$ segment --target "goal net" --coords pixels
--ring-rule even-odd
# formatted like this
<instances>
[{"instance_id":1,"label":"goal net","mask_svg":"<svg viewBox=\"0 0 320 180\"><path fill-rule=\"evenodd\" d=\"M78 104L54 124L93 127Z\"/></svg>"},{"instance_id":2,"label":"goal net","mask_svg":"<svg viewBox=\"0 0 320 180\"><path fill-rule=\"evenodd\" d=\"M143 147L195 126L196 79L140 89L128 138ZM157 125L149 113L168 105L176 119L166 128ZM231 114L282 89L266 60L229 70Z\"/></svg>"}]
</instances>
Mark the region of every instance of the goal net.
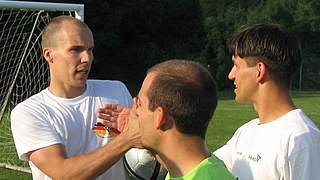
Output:
<instances>
[{"instance_id":1,"label":"goal net","mask_svg":"<svg viewBox=\"0 0 320 180\"><path fill-rule=\"evenodd\" d=\"M36 93L47 87L49 80L49 76L48 65L42 56L41 43L41 32L45 25L54 17L60 15L70 15L83 20L84 5L80 4L50 3L19 1L5 1L1 0L0 3L0 167L4 167L21 171L30 172L27 163L19 160L16 151L10 128L10 112L15 105Z\"/></svg>"}]
</instances>

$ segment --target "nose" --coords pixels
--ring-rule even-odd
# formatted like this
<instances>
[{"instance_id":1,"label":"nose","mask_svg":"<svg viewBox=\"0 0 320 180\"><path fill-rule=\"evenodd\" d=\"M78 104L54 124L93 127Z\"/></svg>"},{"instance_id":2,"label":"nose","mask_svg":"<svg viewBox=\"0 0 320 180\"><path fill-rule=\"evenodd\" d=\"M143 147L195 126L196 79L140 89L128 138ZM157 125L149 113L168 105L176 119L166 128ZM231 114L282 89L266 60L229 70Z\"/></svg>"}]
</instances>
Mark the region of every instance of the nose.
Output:
<instances>
[{"instance_id":1,"label":"nose","mask_svg":"<svg viewBox=\"0 0 320 180\"><path fill-rule=\"evenodd\" d=\"M235 78L235 66L233 66L228 75L229 80L234 80Z\"/></svg>"},{"instance_id":2,"label":"nose","mask_svg":"<svg viewBox=\"0 0 320 180\"><path fill-rule=\"evenodd\" d=\"M92 61L93 59L93 55L91 50L85 50L87 51L83 51L81 55L81 62L83 63L87 63Z\"/></svg>"}]
</instances>

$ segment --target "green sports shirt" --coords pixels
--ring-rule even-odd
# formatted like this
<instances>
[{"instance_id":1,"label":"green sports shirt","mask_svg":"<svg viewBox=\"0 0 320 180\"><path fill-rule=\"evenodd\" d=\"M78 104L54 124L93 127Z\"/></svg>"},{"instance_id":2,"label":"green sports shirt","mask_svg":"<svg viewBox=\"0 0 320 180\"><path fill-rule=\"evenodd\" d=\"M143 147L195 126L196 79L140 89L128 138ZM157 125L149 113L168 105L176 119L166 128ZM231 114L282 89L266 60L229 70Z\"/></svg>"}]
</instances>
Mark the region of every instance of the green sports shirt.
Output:
<instances>
[{"instance_id":1,"label":"green sports shirt","mask_svg":"<svg viewBox=\"0 0 320 180\"><path fill-rule=\"evenodd\" d=\"M216 180L214 179L221 180L234 180L236 179L228 170L225 165L222 161L212 154L210 158L205 159L191 171L183 176L179 177L170 177L170 174L168 173L165 180Z\"/></svg>"}]
</instances>

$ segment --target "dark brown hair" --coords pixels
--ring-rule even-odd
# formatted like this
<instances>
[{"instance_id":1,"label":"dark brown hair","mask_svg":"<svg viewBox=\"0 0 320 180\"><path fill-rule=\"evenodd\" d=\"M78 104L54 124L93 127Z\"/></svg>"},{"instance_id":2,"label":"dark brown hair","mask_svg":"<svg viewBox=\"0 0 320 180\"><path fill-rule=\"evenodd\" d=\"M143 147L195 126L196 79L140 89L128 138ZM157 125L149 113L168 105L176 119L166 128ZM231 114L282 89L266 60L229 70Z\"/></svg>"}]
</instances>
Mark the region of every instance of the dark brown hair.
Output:
<instances>
[{"instance_id":1,"label":"dark brown hair","mask_svg":"<svg viewBox=\"0 0 320 180\"><path fill-rule=\"evenodd\" d=\"M267 65L268 69L273 80L279 84L285 86L289 89L290 81L291 77L300 65L301 61L301 51L299 42L295 35L286 30L285 28L280 25L276 24L256 24L251 26L241 28L239 32L237 32L230 37L227 43L228 45L229 51L232 56L238 56L242 58L247 58L248 62L247 62L249 66L255 65L257 61L260 61Z\"/></svg>"},{"instance_id":2,"label":"dark brown hair","mask_svg":"<svg viewBox=\"0 0 320 180\"><path fill-rule=\"evenodd\" d=\"M192 61L180 60L169 60L154 66L148 70L148 73L154 72L156 73L155 78L152 82L148 90L147 94L149 101L149 109L153 111L160 106L165 108L172 119L173 119L178 130L182 133L199 136L204 139L208 125L217 106L217 93L216 84L213 78L207 69L201 65Z\"/></svg>"}]
</instances>

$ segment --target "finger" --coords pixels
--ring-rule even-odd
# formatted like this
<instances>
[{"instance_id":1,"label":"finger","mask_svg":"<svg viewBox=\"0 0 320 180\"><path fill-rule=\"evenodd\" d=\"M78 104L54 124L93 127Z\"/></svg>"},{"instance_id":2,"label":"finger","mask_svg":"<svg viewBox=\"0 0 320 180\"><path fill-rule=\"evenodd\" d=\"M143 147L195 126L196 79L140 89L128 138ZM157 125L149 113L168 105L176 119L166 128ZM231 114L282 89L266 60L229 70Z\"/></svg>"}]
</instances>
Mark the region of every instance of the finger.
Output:
<instances>
[{"instance_id":1,"label":"finger","mask_svg":"<svg viewBox=\"0 0 320 180\"><path fill-rule=\"evenodd\" d=\"M99 108L98 107L97 112L102 113L109 114L113 112L114 112L114 110L110 108L106 108L102 107L104 108Z\"/></svg>"},{"instance_id":2,"label":"finger","mask_svg":"<svg viewBox=\"0 0 320 180\"><path fill-rule=\"evenodd\" d=\"M116 129L117 129L117 123L115 122L110 121L106 120L101 120L100 122L106 126L112 127Z\"/></svg>"},{"instance_id":3,"label":"finger","mask_svg":"<svg viewBox=\"0 0 320 180\"><path fill-rule=\"evenodd\" d=\"M124 106L117 104L115 109L117 112L121 112L124 108Z\"/></svg>"},{"instance_id":4,"label":"finger","mask_svg":"<svg viewBox=\"0 0 320 180\"><path fill-rule=\"evenodd\" d=\"M99 114L109 116L117 117L119 114L119 112L108 109L99 109L97 110L97 114Z\"/></svg>"},{"instance_id":5,"label":"finger","mask_svg":"<svg viewBox=\"0 0 320 180\"><path fill-rule=\"evenodd\" d=\"M97 113L96 116L101 119L106 120L112 121L116 121L119 116L117 115L112 115L101 113Z\"/></svg>"},{"instance_id":6,"label":"finger","mask_svg":"<svg viewBox=\"0 0 320 180\"><path fill-rule=\"evenodd\" d=\"M105 104L104 106L98 109L98 111L102 112L111 111L119 111L116 109L120 108L118 106L118 104Z\"/></svg>"},{"instance_id":7,"label":"finger","mask_svg":"<svg viewBox=\"0 0 320 180\"><path fill-rule=\"evenodd\" d=\"M113 104L105 104L99 109L114 109L115 107L115 105Z\"/></svg>"},{"instance_id":8,"label":"finger","mask_svg":"<svg viewBox=\"0 0 320 180\"><path fill-rule=\"evenodd\" d=\"M107 114L103 113L98 113L100 112L96 113L96 116L101 119L110 120L110 118L111 116Z\"/></svg>"}]
</instances>

